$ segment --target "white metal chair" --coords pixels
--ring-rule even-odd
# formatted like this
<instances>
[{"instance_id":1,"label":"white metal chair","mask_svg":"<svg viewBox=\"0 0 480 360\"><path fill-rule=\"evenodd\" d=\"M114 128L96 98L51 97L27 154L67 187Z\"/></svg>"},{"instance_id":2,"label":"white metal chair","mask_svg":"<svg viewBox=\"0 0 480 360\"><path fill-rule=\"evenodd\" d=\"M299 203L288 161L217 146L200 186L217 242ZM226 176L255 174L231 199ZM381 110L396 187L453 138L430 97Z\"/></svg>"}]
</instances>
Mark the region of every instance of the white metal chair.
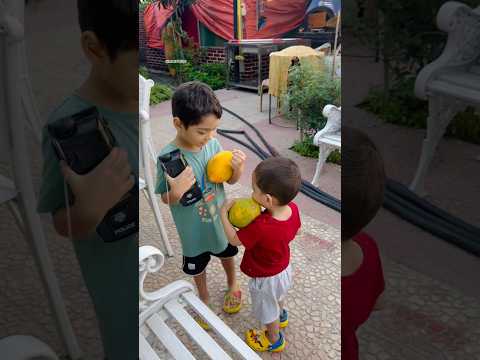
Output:
<instances>
[{"instance_id":1,"label":"white metal chair","mask_svg":"<svg viewBox=\"0 0 480 360\"><path fill-rule=\"evenodd\" d=\"M473 9L462 3L450 1L445 3L440 9L437 15L437 24L439 29L448 33L447 43L440 57L421 70L416 80L415 89L416 96L429 101L429 115L427 121L427 133L423 143L421 155L415 175L409 188L421 195L425 195L424 180L437 146L450 122L458 112L462 111L468 106L480 107L480 6Z\"/></svg>"},{"instance_id":2,"label":"white metal chair","mask_svg":"<svg viewBox=\"0 0 480 360\"><path fill-rule=\"evenodd\" d=\"M139 354L140 360L156 360L165 359L166 354L159 354L154 343L159 341L168 352L173 359L194 360L194 356L177 336L174 330L169 327L167 320L172 319L176 320L192 340L212 359L217 360L232 359L231 355L205 331L185 309L187 307L191 308L196 314L200 315L219 336L237 355L246 360L260 360L261 358L251 349L214 313L195 295L193 285L187 281L181 280L176 281L156 291L146 292L144 288L144 281L147 274L157 272L163 264L163 256L159 250L150 246L142 246L139 251L140 307L139 320Z\"/></svg>"},{"instance_id":3,"label":"white metal chair","mask_svg":"<svg viewBox=\"0 0 480 360\"><path fill-rule=\"evenodd\" d=\"M140 130L139 148L140 167L143 168L145 179L140 177L139 182L139 188L142 192L147 200L154 214L155 220L160 233L161 240L168 256L173 256L173 251L170 244L155 193L155 184L150 161L156 164L157 160L156 155L151 137L150 118L150 97L151 89L155 83L150 79L146 79L141 75L139 75L139 108Z\"/></svg>"},{"instance_id":4,"label":"white metal chair","mask_svg":"<svg viewBox=\"0 0 480 360\"><path fill-rule=\"evenodd\" d=\"M6 162L11 165L13 177L0 176L0 205L4 204L8 206L22 233L30 245L49 298L51 307L57 323L60 335L65 344L71 358L76 360L81 358L81 353L67 313L63 299L53 267L41 221L36 209L37 202L31 178L29 152L26 142L25 131L25 117L22 112L28 106L19 83L27 78L25 64L22 60L24 53L24 31L23 22L24 2L13 0L0 1L0 68L2 72L0 84L0 137L0 162Z\"/></svg>"},{"instance_id":5,"label":"white metal chair","mask_svg":"<svg viewBox=\"0 0 480 360\"><path fill-rule=\"evenodd\" d=\"M15 336L10 336L0 339L0 354L2 355L2 359L13 360L58 360L58 358L54 351L47 345L45 343L34 337L25 335L13 335Z\"/></svg>"},{"instance_id":6,"label":"white metal chair","mask_svg":"<svg viewBox=\"0 0 480 360\"><path fill-rule=\"evenodd\" d=\"M313 144L319 147L319 158L317 164L315 173L312 182L313 185L318 186L320 175L324 165L329 155L334 149L341 148L341 107L337 107L333 105L326 105L323 110L323 116L327 118L327 122L323 129L317 132L313 140Z\"/></svg>"},{"instance_id":7,"label":"white metal chair","mask_svg":"<svg viewBox=\"0 0 480 360\"><path fill-rule=\"evenodd\" d=\"M15 32L19 35L17 39L19 48L19 54L16 55L18 63L20 63L18 77L16 83L20 88L20 94L22 106L25 113L26 124L29 125L37 142L41 144L42 126L41 119L34 97L29 75L28 74L28 68L25 42L23 34L24 30L24 5L23 3L16 8L9 7L11 0L0 1L0 27L7 31L7 29L13 30ZM0 35L2 32L0 29ZM10 12L7 11L8 8Z\"/></svg>"}]
</instances>

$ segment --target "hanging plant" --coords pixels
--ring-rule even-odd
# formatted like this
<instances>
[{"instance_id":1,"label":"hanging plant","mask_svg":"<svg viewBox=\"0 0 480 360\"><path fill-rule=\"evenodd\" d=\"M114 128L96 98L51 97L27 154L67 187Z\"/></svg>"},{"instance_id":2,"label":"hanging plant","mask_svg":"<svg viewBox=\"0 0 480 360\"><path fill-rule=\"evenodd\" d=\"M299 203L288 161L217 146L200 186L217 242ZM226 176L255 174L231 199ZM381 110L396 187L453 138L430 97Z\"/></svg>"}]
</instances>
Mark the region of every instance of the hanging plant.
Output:
<instances>
[{"instance_id":1,"label":"hanging plant","mask_svg":"<svg viewBox=\"0 0 480 360\"><path fill-rule=\"evenodd\" d=\"M174 37L173 24L172 23L168 23L165 27L162 33L162 41L164 45L164 51L166 60L171 60L175 59L175 42ZM169 71L171 76L175 76L176 74L176 70L174 66L170 64L168 64Z\"/></svg>"},{"instance_id":2,"label":"hanging plant","mask_svg":"<svg viewBox=\"0 0 480 360\"><path fill-rule=\"evenodd\" d=\"M185 32L182 26L182 16L186 8L194 4L197 0L160 0L158 5L164 8L173 8L173 13L166 26L162 34L162 38L165 48L165 55L167 60L186 60L186 55L184 49L183 44L189 42L188 34ZM169 71L172 76L176 76L181 75L182 64L174 63L169 65Z\"/></svg>"}]
</instances>

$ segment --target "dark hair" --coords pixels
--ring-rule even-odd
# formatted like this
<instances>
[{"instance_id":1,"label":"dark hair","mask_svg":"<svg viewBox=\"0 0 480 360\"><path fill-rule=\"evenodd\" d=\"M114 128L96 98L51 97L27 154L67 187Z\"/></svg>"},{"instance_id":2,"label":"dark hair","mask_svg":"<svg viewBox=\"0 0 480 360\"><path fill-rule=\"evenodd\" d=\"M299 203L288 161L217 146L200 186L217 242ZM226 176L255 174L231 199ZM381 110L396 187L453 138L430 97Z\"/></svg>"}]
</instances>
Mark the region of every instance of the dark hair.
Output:
<instances>
[{"instance_id":1,"label":"dark hair","mask_svg":"<svg viewBox=\"0 0 480 360\"><path fill-rule=\"evenodd\" d=\"M89 31L94 32L101 42L106 46L109 56L112 61L117 57L118 53L122 51L138 49L138 0L77 0L78 14L80 28L82 32Z\"/></svg>"},{"instance_id":2,"label":"dark hair","mask_svg":"<svg viewBox=\"0 0 480 360\"><path fill-rule=\"evenodd\" d=\"M172 113L174 117L178 117L187 129L190 125L196 125L200 123L202 117L208 115L212 114L219 118L222 116L222 108L213 90L207 85L201 82L195 81L182 83L175 91L172 98Z\"/></svg>"},{"instance_id":3,"label":"dark hair","mask_svg":"<svg viewBox=\"0 0 480 360\"><path fill-rule=\"evenodd\" d=\"M375 216L383 203L386 178L382 156L375 145L368 136L358 130L346 126L342 126L342 172L341 176L342 198L342 208L341 233L342 241L348 240L360 232Z\"/></svg>"},{"instance_id":4,"label":"dark hair","mask_svg":"<svg viewBox=\"0 0 480 360\"><path fill-rule=\"evenodd\" d=\"M295 162L287 158L277 156L275 157L270 157L258 164L254 171L256 184L261 191L274 197L279 203L279 205L285 205L292 201L298 193L301 185L302 180L299 168Z\"/></svg>"}]
</instances>

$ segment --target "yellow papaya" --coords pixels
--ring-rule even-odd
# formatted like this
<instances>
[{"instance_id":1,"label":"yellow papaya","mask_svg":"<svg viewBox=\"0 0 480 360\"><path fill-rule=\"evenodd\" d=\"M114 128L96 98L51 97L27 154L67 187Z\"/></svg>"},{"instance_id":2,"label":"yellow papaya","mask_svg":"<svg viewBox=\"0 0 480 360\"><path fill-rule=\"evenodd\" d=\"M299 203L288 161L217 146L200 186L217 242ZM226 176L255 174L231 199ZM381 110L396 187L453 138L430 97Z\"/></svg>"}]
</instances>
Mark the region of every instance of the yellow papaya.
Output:
<instances>
[{"instance_id":1,"label":"yellow papaya","mask_svg":"<svg viewBox=\"0 0 480 360\"><path fill-rule=\"evenodd\" d=\"M230 151L221 151L212 157L209 161L207 165L207 176L210 182L215 183L222 183L228 181L232 177L233 173L233 169L231 165L231 161L233 157L233 153Z\"/></svg>"},{"instance_id":2,"label":"yellow papaya","mask_svg":"<svg viewBox=\"0 0 480 360\"><path fill-rule=\"evenodd\" d=\"M256 218L261 214L261 207L256 201L251 198L243 198L235 201L233 205L230 209L228 215L229 220L234 227L241 228L245 227L248 225Z\"/></svg>"}]
</instances>

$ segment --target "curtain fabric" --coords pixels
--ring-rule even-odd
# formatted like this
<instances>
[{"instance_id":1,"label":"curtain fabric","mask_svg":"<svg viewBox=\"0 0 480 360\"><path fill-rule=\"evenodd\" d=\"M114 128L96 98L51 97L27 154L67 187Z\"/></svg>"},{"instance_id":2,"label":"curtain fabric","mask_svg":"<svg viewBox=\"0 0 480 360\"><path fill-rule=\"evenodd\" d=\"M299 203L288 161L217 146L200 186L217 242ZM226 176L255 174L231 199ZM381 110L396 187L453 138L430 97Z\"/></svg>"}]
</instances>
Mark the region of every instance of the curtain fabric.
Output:
<instances>
[{"instance_id":1,"label":"curtain fabric","mask_svg":"<svg viewBox=\"0 0 480 360\"><path fill-rule=\"evenodd\" d=\"M256 0L243 0L246 8L246 16L244 16L244 39L256 39L279 38L284 34L294 29L303 22L307 5L307 0L264 0L264 11L263 15L265 18L264 26L259 30L257 30L257 17ZM233 0L197 0L195 4L191 6L190 10L198 21L199 21L212 32L223 39L228 40L233 39ZM147 37L148 46L155 48L162 47L161 36L161 30L169 18L172 14L172 9L159 8L158 3L147 5L144 15L144 20Z\"/></svg>"}]
</instances>

